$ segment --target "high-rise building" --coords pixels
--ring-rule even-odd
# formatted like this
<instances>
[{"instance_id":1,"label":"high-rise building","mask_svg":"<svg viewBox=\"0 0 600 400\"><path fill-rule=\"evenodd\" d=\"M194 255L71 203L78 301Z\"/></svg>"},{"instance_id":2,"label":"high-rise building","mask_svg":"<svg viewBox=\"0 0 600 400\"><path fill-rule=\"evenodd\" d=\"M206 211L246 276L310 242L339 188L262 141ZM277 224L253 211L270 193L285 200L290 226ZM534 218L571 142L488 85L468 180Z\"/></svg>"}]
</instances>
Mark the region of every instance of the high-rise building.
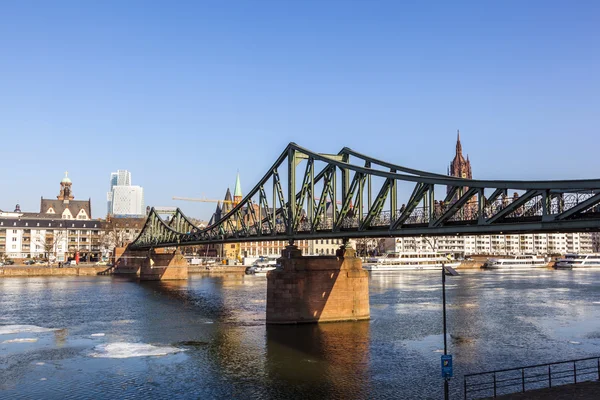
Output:
<instances>
[{"instance_id":1,"label":"high-rise building","mask_svg":"<svg viewBox=\"0 0 600 400\"><path fill-rule=\"evenodd\" d=\"M126 170L119 170L110 174L110 190L107 194L107 212L109 216L126 217L131 217L145 215L143 187L131 185L131 173Z\"/></svg>"},{"instance_id":2,"label":"high-rise building","mask_svg":"<svg viewBox=\"0 0 600 400\"><path fill-rule=\"evenodd\" d=\"M115 172L111 173L111 190L113 186L130 186L131 184L131 174L129 171L125 170L117 170L117 172Z\"/></svg>"}]
</instances>

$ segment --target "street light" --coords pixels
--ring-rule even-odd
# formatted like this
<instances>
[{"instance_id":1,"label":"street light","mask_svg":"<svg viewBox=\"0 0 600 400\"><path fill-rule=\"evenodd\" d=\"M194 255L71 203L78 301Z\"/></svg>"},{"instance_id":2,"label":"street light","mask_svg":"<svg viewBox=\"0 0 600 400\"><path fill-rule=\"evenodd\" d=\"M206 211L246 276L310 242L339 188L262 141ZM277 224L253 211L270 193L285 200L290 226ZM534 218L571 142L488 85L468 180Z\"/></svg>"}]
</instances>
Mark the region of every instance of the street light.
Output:
<instances>
[{"instance_id":1,"label":"street light","mask_svg":"<svg viewBox=\"0 0 600 400\"><path fill-rule=\"evenodd\" d=\"M454 276L458 276L460 274L451 267L446 267L442 261L442 281L443 303L443 324L444 346L444 354L441 358L442 376L444 379L444 399L447 400L449 399L449 386L448 382L452 375L452 356L447 354L447 339L446 316L446 300L445 285L446 275Z\"/></svg>"}]
</instances>

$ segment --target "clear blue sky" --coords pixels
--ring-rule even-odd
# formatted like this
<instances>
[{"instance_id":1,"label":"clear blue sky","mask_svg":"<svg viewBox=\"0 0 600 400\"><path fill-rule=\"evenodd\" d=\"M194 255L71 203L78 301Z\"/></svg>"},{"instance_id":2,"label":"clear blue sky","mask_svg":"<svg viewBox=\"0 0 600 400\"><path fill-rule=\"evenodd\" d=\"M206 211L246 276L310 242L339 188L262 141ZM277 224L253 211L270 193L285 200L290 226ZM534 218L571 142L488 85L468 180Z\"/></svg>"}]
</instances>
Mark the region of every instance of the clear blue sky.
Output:
<instances>
[{"instance_id":1,"label":"clear blue sky","mask_svg":"<svg viewBox=\"0 0 600 400\"><path fill-rule=\"evenodd\" d=\"M318 152L337 152L343 145L403 165L443 173L453 156L457 128L461 130L464 153L469 153L475 178L547 179L600 177L600 1L507 1L440 2L401 1L306 1L105 1L69 2L17 1L0 3L0 134L2 147L0 209L11 210L18 201L26 211L38 211L40 197L56 197L64 170L69 170L76 198L91 198L94 217L105 216L110 171L130 169L134 184L143 185L148 205L179 205L192 216L208 218L215 205L173 202L171 196L222 197L228 185L233 189L236 172L240 170L243 190L248 192L290 140Z\"/></svg>"}]
</instances>

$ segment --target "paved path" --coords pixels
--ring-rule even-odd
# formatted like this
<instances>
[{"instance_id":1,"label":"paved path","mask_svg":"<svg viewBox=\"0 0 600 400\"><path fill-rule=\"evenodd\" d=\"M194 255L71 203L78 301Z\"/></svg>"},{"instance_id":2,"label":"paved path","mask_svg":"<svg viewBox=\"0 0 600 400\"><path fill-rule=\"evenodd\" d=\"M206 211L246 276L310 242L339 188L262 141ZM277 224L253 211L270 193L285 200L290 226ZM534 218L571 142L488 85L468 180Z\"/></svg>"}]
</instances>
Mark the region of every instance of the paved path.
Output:
<instances>
[{"instance_id":1,"label":"paved path","mask_svg":"<svg viewBox=\"0 0 600 400\"><path fill-rule=\"evenodd\" d=\"M596 400L600 399L600 381L589 381L577 384L563 385L550 388L528 391L524 393L518 393L500 396L495 399L508 400L592 400Z\"/></svg>"}]
</instances>

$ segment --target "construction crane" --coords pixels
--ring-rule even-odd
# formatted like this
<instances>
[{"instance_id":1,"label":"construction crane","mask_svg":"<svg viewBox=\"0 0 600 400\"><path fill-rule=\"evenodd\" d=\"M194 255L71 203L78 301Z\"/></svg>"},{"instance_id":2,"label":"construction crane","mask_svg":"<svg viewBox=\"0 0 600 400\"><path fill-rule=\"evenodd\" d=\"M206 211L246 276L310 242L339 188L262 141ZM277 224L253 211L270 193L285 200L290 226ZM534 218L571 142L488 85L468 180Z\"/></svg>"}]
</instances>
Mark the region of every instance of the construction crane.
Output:
<instances>
[{"instance_id":1,"label":"construction crane","mask_svg":"<svg viewBox=\"0 0 600 400\"><path fill-rule=\"evenodd\" d=\"M203 198L195 198L179 197L175 197L175 196L171 198L174 200L188 201L201 202L211 202L215 203L219 202L224 203L235 203L235 201L229 200L218 200Z\"/></svg>"},{"instance_id":2,"label":"construction crane","mask_svg":"<svg viewBox=\"0 0 600 400\"><path fill-rule=\"evenodd\" d=\"M197 198L177 197L175 196L171 198L174 200L186 201L201 202L211 202L215 203L219 202L224 203L235 203L235 201L225 200L219 200L203 198ZM342 202L338 200L335 204L342 204ZM318 197L313 198L317 201L321 199ZM331 202L329 199L327 202Z\"/></svg>"}]
</instances>

